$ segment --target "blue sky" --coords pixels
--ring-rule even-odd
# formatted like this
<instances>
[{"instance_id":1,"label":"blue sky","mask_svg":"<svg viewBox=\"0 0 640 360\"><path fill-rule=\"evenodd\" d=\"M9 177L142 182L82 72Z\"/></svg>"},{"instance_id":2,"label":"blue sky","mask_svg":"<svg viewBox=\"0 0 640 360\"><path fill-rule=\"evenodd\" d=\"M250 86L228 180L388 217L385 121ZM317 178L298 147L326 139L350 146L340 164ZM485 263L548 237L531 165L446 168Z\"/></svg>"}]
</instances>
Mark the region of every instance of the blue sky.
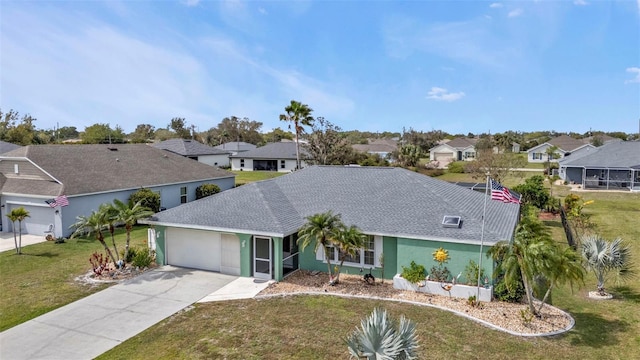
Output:
<instances>
[{"instance_id":1,"label":"blue sky","mask_svg":"<svg viewBox=\"0 0 640 360\"><path fill-rule=\"evenodd\" d=\"M175 117L183 117L200 132L216 126L225 117L233 115L263 122L263 131L286 126L277 119L292 98L310 105L314 112L346 130L401 131L403 127L427 131L435 129L451 133L553 130L583 132L590 130L637 132L640 115L640 0L616 1L593 1L587 0L494 2L472 1L185 1L138 1L0 1L0 106L5 112L11 109L37 117L36 127L75 126L80 130L94 123L107 123L131 132L137 124L148 123L162 129Z\"/></svg>"}]
</instances>

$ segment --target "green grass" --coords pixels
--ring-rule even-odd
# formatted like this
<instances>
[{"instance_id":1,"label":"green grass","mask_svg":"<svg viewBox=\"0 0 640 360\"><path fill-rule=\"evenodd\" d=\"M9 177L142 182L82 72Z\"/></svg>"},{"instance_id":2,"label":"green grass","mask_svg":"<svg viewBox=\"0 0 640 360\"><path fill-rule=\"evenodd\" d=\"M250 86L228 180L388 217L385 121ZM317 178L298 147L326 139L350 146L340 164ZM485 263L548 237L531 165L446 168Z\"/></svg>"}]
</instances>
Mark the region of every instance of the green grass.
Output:
<instances>
[{"instance_id":1,"label":"green grass","mask_svg":"<svg viewBox=\"0 0 640 360\"><path fill-rule=\"evenodd\" d=\"M274 171L232 171L236 176L235 180L236 186L258 181L263 180L269 179L281 176L287 173L283 173Z\"/></svg>"},{"instance_id":2,"label":"green grass","mask_svg":"<svg viewBox=\"0 0 640 360\"><path fill-rule=\"evenodd\" d=\"M611 301L589 300L587 292L595 289L595 277L588 273L584 287L577 289L563 287L555 291L552 298L554 305L570 312L576 321L574 329L565 334L548 338L522 338L495 331L447 312L418 306L370 300L345 299L328 296L307 296L222 302L196 305L194 309L177 314L102 355L101 359L186 359L197 358L254 359L311 359L348 358L348 352L343 340L375 306L383 306L395 317L403 314L417 323L421 346L421 358L438 359L596 359L637 359L640 346L640 284L637 279L622 286L609 285L609 289L616 297ZM637 270L640 274L640 228L636 225L640 215L640 193L578 193L587 200L596 200L585 209L598 224L598 231L607 238L621 236L632 245ZM546 221L557 241L567 243L558 221ZM565 196L568 192L565 187L554 187L554 195Z\"/></svg>"},{"instance_id":3,"label":"green grass","mask_svg":"<svg viewBox=\"0 0 640 360\"><path fill-rule=\"evenodd\" d=\"M61 244L56 244L49 242L31 245L23 248L23 255L18 255L13 251L7 251L0 253L0 331L2 331L98 291L106 287L106 285L94 286L84 285L74 280L77 276L87 273L91 268L89 257L96 251L104 253L102 245L92 237L69 240ZM136 247L146 247L147 226L134 228L131 239L131 246ZM124 249L125 240L124 229L118 229L116 240L119 249ZM107 232L108 240L110 244L110 237Z\"/></svg>"}]
</instances>

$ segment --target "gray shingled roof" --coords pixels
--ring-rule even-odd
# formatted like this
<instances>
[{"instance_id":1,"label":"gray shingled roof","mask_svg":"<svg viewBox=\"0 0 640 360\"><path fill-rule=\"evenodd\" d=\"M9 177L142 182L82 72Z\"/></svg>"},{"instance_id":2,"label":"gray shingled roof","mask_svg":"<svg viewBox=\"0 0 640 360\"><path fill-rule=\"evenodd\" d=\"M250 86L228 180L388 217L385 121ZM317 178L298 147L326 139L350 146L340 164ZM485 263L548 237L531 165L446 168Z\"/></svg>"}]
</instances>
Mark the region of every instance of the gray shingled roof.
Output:
<instances>
[{"instance_id":1,"label":"gray shingled roof","mask_svg":"<svg viewBox=\"0 0 640 360\"><path fill-rule=\"evenodd\" d=\"M277 143L270 143L260 147L234 155L230 156L230 158L240 158L263 159L296 159L296 142L279 142ZM303 157L307 154L301 143L300 150L301 157Z\"/></svg>"},{"instance_id":2,"label":"gray shingled roof","mask_svg":"<svg viewBox=\"0 0 640 360\"><path fill-rule=\"evenodd\" d=\"M230 154L230 151L223 151L201 143L195 140L185 139L179 139L169 139L153 145L156 148L166 150L184 156L216 155Z\"/></svg>"},{"instance_id":3,"label":"gray shingled roof","mask_svg":"<svg viewBox=\"0 0 640 360\"><path fill-rule=\"evenodd\" d=\"M11 161L11 157L27 158L61 182L64 189L56 191L56 183L52 181L35 181L31 184L16 184L8 178L1 190L9 193L8 185L16 189L23 189L22 193L33 193L51 195L65 194L70 195L138 188L158 185L210 180L235 176L234 174L184 157L143 144L125 144L111 145L102 144L98 145L29 145L2 155L0 161Z\"/></svg>"},{"instance_id":4,"label":"gray shingled roof","mask_svg":"<svg viewBox=\"0 0 640 360\"><path fill-rule=\"evenodd\" d=\"M214 147L214 148L227 151L233 151L235 152L240 151L240 152L254 149L257 147L256 145L244 142L229 142L222 144Z\"/></svg>"},{"instance_id":5,"label":"gray shingled roof","mask_svg":"<svg viewBox=\"0 0 640 360\"><path fill-rule=\"evenodd\" d=\"M640 141L611 141L593 150L589 153L576 159L564 161L562 166L573 167L586 167L619 168L640 168Z\"/></svg>"},{"instance_id":6,"label":"gray shingled roof","mask_svg":"<svg viewBox=\"0 0 640 360\"><path fill-rule=\"evenodd\" d=\"M472 146L475 146L478 140L474 138L458 137L459 138L455 138L445 144L453 148L455 148L459 150L462 150Z\"/></svg>"},{"instance_id":7,"label":"gray shingled roof","mask_svg":"<svg viewBox=\"0 0 640 360\"><path fill-rule=\"evenodd\" d=\"M16 149L21 147L22 146L11 143L3 141L0 141L0 154L4 154L5 153Z\"/></svg>"},{"instance_id":8,"label":"gray shingled roof","mask_svg":"<svg viewBox=\"0 0 640 360\"><path fill-rule=\"evenodd\" d=\"M156 214L150 223L174 226L279 236L285 236L295 232L303 225L307 216L330 210L341 215L347 225L356 225L364 232L369 234L470 243L479 243L481 234L484 194L400 168L317 166L312 166L281 177L249 184L233 189ZM488 200L484 241L490 245L498 241L511 239L518 217L519 205ZM446 228L441 225L444 215L461 216L463 224L460 228Z\"/></svg>"}]
</instances>

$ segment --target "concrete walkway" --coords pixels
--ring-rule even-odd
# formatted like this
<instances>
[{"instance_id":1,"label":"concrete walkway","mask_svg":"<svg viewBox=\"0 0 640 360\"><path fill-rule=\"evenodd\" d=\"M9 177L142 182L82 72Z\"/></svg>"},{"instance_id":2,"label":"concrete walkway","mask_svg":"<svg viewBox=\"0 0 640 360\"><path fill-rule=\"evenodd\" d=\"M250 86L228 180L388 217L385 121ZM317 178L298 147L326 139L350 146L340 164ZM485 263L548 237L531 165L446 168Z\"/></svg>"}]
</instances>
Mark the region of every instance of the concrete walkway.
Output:
<instances>
[{"instance_id":1,"label":"concrete walkway","mask_svg":"<svg viewBox=\"0 0 640 360\"><path fill-rule=\"evenodd\" d=\"M12 250L15 252L15 246L14 237L12 232L0 232L0 252ZM44 242L46 241L44 235L40 235L22 234L22 239L21 244L23 248L26 246L33 244Z\"/></svg>"},{"instance_id":2,"label":"concrete walkway","mask_svg":"<svg viewBox=\"0 0 640 360\"><path fill-rule=\"evenodd\" d=\"M84 298L0 333L0 359L61 359L70 360L94 358L208 295L215 300L252 297L269 284L266 282L253 283L253 279L243 278L204 271L164 266ZM216 291L222 291L216 296Z\"/></svg>"}]
</instances>

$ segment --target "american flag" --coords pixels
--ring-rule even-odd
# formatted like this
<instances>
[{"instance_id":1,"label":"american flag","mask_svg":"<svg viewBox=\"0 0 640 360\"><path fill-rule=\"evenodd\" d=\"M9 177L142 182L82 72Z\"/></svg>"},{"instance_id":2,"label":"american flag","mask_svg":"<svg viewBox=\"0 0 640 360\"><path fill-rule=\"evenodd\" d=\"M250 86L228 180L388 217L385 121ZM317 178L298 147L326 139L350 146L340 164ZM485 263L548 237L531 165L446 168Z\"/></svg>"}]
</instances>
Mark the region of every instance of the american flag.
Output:
<instances>
[{"instance_id":1,"label":"american flag","mask_svg":"<svg viewBox=\"0 0 640 360\"><path fill-rule=\"evenodd\" d=\"M511 192L509 189L503 186L498 182L490 178L491 188L491 199L501 201L507 203L511 202L520 204L520 198L515 196Z\"/></svg>"},{"instance_id":2,"label":"american flag","mask_svg":"<svg viewBox=\"0 0 640 360\"><path fill-rule=\"evenodd\" d=\"M67 195L61 195L53 199L45 200L45 201L51 208L55 208L57 206L65 206L69 205L69 202L66 196Z\"/></svg>"}]
</instances>

